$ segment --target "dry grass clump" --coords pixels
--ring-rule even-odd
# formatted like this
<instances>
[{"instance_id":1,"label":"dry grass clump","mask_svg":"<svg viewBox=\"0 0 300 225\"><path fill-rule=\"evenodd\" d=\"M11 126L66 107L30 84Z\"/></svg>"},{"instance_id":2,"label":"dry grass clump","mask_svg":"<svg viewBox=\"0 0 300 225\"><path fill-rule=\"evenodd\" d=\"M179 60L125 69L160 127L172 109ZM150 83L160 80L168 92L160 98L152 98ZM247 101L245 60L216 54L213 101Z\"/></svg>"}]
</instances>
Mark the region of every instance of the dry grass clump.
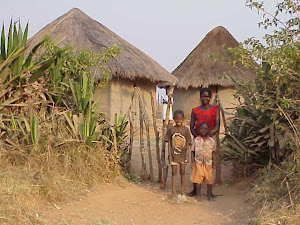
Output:
<instances>
[{"instance_id":1,"label":"dry grass clump","mask_svg":"<svg viewBox=\"0 0 300 225\"><path fill-rule=\"evenodd\" d=\"M0 224L39 224L37 218L35 210L29 210L28 201L25 201L25 199L29 199L31 195L33 196L37 194L37 189L33 188L33 184L30 179L30 174L25 170L20 169L22 168L8 167L4 168L3 161L1 161L0 184Z\"/></svg>"},{"instance_id":2,"label":"dry grass clump","mask_svg":"<svg viewBox=\"0 0 300 225\"><path fill-rule=\"evenodd\" d=\"M292 164L285 162L281 167L277 167L270 169L266 169L260 172L260 176L250 195L250 200L253 205L257 208L258 218L255 224L271 225L275 224L294 225L300 224L300 179L299 172L300 167L297 163L297 161L292 161Z\"/></svg>"},{"instance_id":3,"label":"dry grass clump","mask_svg":"<svg viewBox=\"0 0 300 225\"><path fill-rule=\"evenodd\" d=\"M103 147L95 145L92 149L81 143L71 144L67 145L63 145L55 149L48 149L43 152L37 153L34 152L14 154L14 150L8 150L2 147L0 150L1 159L0 168L0 224L39 224L38 213L32 208L36 208L34 204L35 200L45 201L55 203L63 202L69 199L73 199L87 192L90 187L97 183L111 182L112 180L120 175L119 164L115 162Z\"/></svg>"}]
</instances>

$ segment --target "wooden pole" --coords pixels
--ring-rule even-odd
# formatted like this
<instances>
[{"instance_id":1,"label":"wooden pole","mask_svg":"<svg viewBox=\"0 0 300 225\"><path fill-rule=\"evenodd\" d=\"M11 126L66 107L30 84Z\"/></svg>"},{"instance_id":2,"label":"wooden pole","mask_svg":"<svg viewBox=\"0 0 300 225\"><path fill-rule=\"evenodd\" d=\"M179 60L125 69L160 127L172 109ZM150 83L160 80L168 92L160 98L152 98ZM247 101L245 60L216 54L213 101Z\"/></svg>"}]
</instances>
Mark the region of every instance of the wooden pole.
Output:
<instances>
[{"instance_id":1,"label":"wooden pole","mask_svg":"<svg viewBox=\"0 0 300 225\"><path fill-rule=\"evenodd\" d=\"M222 183L221 176L221 160L220 143L220 123L219 125L219 129L217 133L216 134L216 176L215 181L217 184L221 184ZM217 105L218 105L218 112L217 110L219 120L220 122L220 101L217 94L216 93L214 104Z\"/></svg>"},{"instance_id":2,"label":"wooden pole","mask_svg":"<svg viewBox=\"0 0 300 225\"><path fill-rule=\"evenodd\" d=\"M152 111L153 127L155 135L156 141L156 158L158 166L158 182L161 183L162 181L162 170L160 156L159 138L159 134L157 126L156 115L156 105L154 99L153 92L150 92L151 103L152 107Z\"/></svg>"},{"instance_id":3,"label":"wooden pole","mask_svg":"<svg viewBox=\"0 0 300 225\"><path fill-rule=\"evenodd\" d=\"M139 101L139 112L140 128L140 149L142 164L141 178L143 179L147 179L148 175L147 176L147 171L145 157L144 141L143 132L144 134L143 127L143 114L141 101Z\"/></svg>"},{"instance_id":4,"label":"wooden pole","mask_svg":"<svg viewBox=\"0 0 300 225\"><path fill-rule=\"evenodd\" d=\"M135 91L136 93L135 89L131 98L131 103L129 107L128 113L129 121L129 125L130 129L129 132L130 138L128 158L127 166L126 170L129 172L130 172L131 166L132 151L133 149L134 135L133 114L132 108L133 106L133 102L135 95Z\"/></svg>"},{"instance_id":5,"label":"wooden pole","mask_svg":"<svg viewBox=\"0 0 300 225\"><path fill-rule=\"evenodd\" d=\"M222 183L221 176L221 161L220 146L220 142L219 131L216 135L216 145L217 143L216 148L216 178L215 180L217 184L221 184Z\"/></svg>"},{"instance_id":6,"label":"wooden pole","mask_svg":"<svg viewBox=\"0 0 300 225\"><path fill-rule=\"evenodd\" d=\"M133 143L134 134L133 129L133 125L132 112L130 112L128 118L129 116L129 126L130 128L129 132L130 136L129 151L127 163L126 167L126 171L130 172L131 162L132 155Z\"/></svg>"},{"instance_id":7,"label":"wooden pole","mask_svg":"<svg viewBox=\"0 0 300 225\"><path fill-rule=\"evenodd\" d=\"M165 189L168 175L168 165L166 161L165 152L165 143L164 138L167 131L167 123L169 116L171 102L173 94L174 88L174 86L172 86L169 88L168 95L168 100L166 112L166 118L163 123L162 132L162 144L161 159L163 171L163 179L161 185L160 184L161 189ZM169 148L169 145L168 146Z\"/></svg>"},{"instance_id":8,"label":"wooden pole","mask_svg":"<svg viewBox=\"0 0 300 225\"><path fill-rule=\"evenodd\" d=\"M153 164L152 159L151 149L150 134L150 129L149 122L146 126L145 124L146 129L147 139L147 143L148 155L149 159L150 175L150 179L153 183L154 179Z\"/></svg>"},{"instance_id":9,"label":"wooden pole","mask_svg":"<svg viewBox=\"0 0 300 225\"><path fill-rule=\"evenodd\" d=\"M229 133L228 132L228 129L227 128L225 115L224 110L220 101L219 102L219 107L222 118L222 120L224 128L225 134Z\"/></svg>"},{"instance_id":10,"label":"wooden pole","mask_svg":"<svg viewBox=\"0 0 300 225\"><path fill-rule=\"evenodd\" d=\"M217 140L217 150L216 154L217 156L216 179L216 183L218 184L222 184L221 173L221 166L222 160L221 155L220 140L219 135L220 135L218 131ZM226 122L226 120L224 110L220 101L220 100L218 101L219 107L219 115L221 114L220 120L222 117L223 127L224 125L225 136L228 132Z\"/></svg>"}]
</instances>

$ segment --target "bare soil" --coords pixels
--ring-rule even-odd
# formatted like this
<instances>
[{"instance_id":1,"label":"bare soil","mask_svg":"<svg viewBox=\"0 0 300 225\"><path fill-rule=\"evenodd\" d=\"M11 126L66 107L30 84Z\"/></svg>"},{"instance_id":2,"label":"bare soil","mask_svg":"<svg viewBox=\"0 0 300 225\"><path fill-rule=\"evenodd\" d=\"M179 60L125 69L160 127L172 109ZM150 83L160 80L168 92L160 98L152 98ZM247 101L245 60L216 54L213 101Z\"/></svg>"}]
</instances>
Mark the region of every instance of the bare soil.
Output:
<instances>
[{"instance_id":1,"label":"bare soil","mask_svg":"<svg viewBox=\"0 0 300 225\"><path fill-rule=\"evenodd\" d=\"M142 182L144 183L124 182L124 185L117 185L109 184L100 186L89 192L87 196L78 201L74 201L63 205L54 205L42 213L41 218L47 224L69 224L96 225L103 224L138 225L191 225L195 224L220 225L239 225L248 224L250 212L246 201L249 188L249 182L245 181L234 184L230 184L231 170L231 165L222 167L222 173L223 185L215 186L213 190L215 194L219 195L214 202L208 202L205 195L206 191L205 185L203 185L202 192L202 201L198 202L193 198L188 197L188 202L184 203L179 203L169 198L170 194L170 168L166 190L160 190L158 183ZM141 164L139 148L139 137L137 136L134 143L134 148L132 164L132 169L133 173L140 174ZM152 155L154 164L154 173L157 180L157 171L155 151L155 142L153 132L151 136ZM187 172L187 191L191 191L192 185L189 180L189 174L190 170L188 165ZM178 176L178 190L180 189Z\"/></svg>"}]
</instances>

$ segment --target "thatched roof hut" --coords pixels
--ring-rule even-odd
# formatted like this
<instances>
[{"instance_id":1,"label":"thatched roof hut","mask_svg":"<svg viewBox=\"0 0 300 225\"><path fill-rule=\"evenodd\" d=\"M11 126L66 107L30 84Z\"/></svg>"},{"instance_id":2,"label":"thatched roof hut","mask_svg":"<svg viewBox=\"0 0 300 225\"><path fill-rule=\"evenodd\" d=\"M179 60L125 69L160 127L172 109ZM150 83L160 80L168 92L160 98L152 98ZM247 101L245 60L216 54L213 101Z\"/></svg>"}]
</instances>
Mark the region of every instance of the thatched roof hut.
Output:
<instances>
[{"instance_id":1,"label":"thatched roof hut","mask_svg":"<svg viewBox=\"0 0 300 225\"><path fill-rule=\"evenodd\" d=\"M36 34L29 40L30 45L29 48L31 48L43 39L47 34L60 46L72 46L75 52L77 52L84 48L101 53L103 49L114 45L122 48L120 54L115 58L110 60L108 66L112 73L112 79L106 87L97 91L96 96L101 96L101 104L108 113L109 116L113 117L114 113L122 111L126 113L128 109L135 86L140 87L142 91L146 108L151 109L149 91L155 92L156 84L163 83L174 84L177 80L175 77L162 67L150 57L123 39L100 23L91 18L79 9L75 8L50 23ZM101 74L96 74L95 77L100 78Z\"/></svg>"},{"instance_id":2,"label":"thatched roof hut","mask_svg":"<svg viewBox=\"0 0 300 225\"><path fill-rule=\"evenodd\" d=\"M192 108L199 105L199 89L203 87L210 87L213 92L217 92L223 106L232 108L234 101L233 96L234 90L232 82L224 77L224 74L230 74L234 79L246 82L251 81L255 77L254 73L249 70L244 68L240 65L233 67L226 62L226 49L230 47L237 47L239 44L231 34L222 26L218 26L208 33L205 37L199 44L186 58L186 59L171 73L179 79L174 94L174 110L178 109L182 109L189 114ZM216 59L211 59L211 55L222 56Z\"/></svg>"},{"instance_id":3,"label":"thatched roof hut","mask_svg":"<svg viewBox=\"0 0 300 225\"><path fill-rule=\"evenodd\" d=\"M77 52L84 48L90 49L95 52L101 52L105 48L115 45L121 47L121 53L109 63L109 67L112 72L113 77L116 77L133 80L138 79L145 79L155 83L166 82L174 83L178 80L173 76L150 57L126 41L103 25L91 18L79 9L73 8L68 12L55 20L46 26L36 34L29 40L30 46L28 47L32 47L42 40L46 35L50 35L55 41L59 43L59 46L64 46L69 45L73 47L75 52Z\"/></svg>"},{"instance_id":4,"label":"thatched roof hut","mask_svg":"<svg viewBox=\"0 0 300 225\"><path fill-rule=\"evenodd\" d=\"M172 74L178 78L178 88L187 88L191 87L193 88L213 86L221 86L223 87L232 86L232 82L224 78L224 73L230 74L234 79L246 81L253 79L253 73L240 66L237 68L231 66L222 58L215 60L211 58L212 55L221 56L225 57L226 49L230 47L237 47L239 44L229 32L222 26L218 26L208 33L205 37L199 44L186 58L172 73Z\"/></svg>"}]
</instances>

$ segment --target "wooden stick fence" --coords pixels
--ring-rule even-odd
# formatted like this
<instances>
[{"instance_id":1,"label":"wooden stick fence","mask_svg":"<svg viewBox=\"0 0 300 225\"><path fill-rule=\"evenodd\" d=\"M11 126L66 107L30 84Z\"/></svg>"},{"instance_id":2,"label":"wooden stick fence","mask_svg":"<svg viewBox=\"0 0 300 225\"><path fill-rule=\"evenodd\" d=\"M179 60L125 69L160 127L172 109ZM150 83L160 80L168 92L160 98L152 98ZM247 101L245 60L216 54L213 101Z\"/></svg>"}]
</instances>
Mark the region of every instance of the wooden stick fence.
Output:
<instances>
[{"instance_id":1,"label":"wooden stick fence","mask_svg":"<svg viewBox=\"0 0 300 225\"><path fill-rule=\"evenodd\" d=\"M155 135L156 143L156 156L158 168L158 182L161 183L162 181L162 169L160 155L159 138L159 132L157 127L156 114L156 106L153 93L154 92L150 92L151 103L152 107L152 111L153 127Z\"/></svg>"},{"instance_id":2,"label":"wooden stick fence","mask_svg":"<svg viewBox=\"0 0 300 225\"><path fill-rule=\"evenodd\" d=\"M150 122L146 112L145 107L140 89L141 88L135 87L135 89L133 95L132 94L131 104L129 108L129 113L130 135L130 150L129 148L130 156L130 160L131 162L131 158L133 146L134 131L133 126L134 128L133 117L133 109L134 99L136 95L138 97L139 111L140 143L140 150L142 165L141 175L141 179L148 179L149 177L147 172L146 157L145 145L144 136L144 125L145 127L147 142L147 150L149 162L150 173L150 177L151 181L154 181L153 166L151 150L150 131Z\"/></svg>"},{"instance_id":3,"label":"wooden stick fence","mask_svg":"<svg viewBox=\"0 0 300 225\"><path fill-rule=\"evenodd\" d=\"M140 88L136 87L135 90L136 88L139 98L140 116L142 116L142 119L145 125L147 138L147 146L149 162L150 173L150 177L151 181L154 181L153 165L152 158L151 150L150 133L150 122L146 112L145 106L143 100L141 93ZM141 126L142 128L142 123Z\"/></svg>"}]
</instances>

